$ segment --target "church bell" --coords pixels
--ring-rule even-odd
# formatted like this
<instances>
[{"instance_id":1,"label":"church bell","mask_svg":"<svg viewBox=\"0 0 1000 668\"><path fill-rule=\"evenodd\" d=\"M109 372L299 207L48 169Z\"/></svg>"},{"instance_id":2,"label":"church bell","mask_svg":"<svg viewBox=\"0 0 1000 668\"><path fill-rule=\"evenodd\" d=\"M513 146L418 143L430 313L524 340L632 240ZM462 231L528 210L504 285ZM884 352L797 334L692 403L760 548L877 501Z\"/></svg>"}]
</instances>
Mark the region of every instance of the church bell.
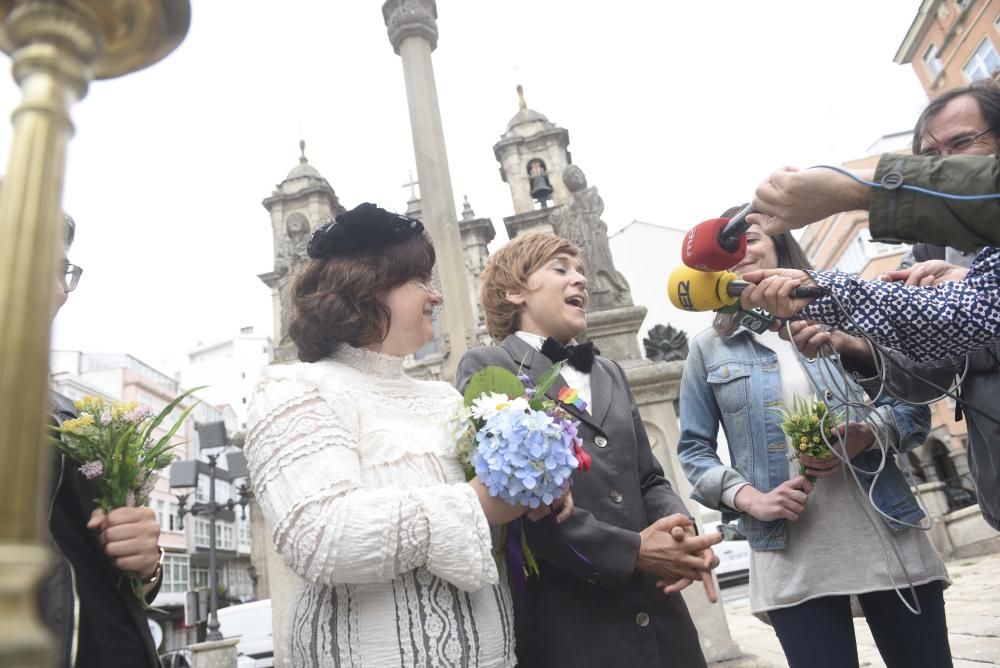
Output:
<instances>
[{"instance_id":1,"label":"church bell","mask_svg":"<svg viewBox=\"0 0 1000 668\"><path fill-rule=\"evenodd\" d=\"M535 201L543 202L551 199L553 189L546 174L539 175L530 177L530 194Z\"/></svg>"}]
</instances>

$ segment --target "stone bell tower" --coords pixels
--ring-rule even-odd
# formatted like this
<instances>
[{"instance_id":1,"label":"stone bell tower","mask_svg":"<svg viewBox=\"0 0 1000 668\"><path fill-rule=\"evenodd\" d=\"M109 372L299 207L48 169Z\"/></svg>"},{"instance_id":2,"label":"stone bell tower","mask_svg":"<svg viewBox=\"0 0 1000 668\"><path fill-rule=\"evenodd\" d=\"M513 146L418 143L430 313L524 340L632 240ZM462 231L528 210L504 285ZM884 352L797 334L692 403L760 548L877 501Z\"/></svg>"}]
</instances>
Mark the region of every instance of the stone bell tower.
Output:
<instances>
[{"instance_id":1,"label":"stone bell tower","mask_svg":"<svg viewBox=\"0 0 1000 668\"><path fill-rule=\"evenodd\" d=\"M567 200L569 192L562 180L563 171L572 161L568 149L569 131L552 123L543 114L527 107L522 88L518 85L519 110L508 122L506 130L493 148L495 157L500 164L500 178L510 186L515 215L503 218L510 238L527 231L553 232L553 227L550 218L553 206L559 206Z\"/></svg>"},{"instance_id":2,"label":"stone bell tower","mask_svg":"<svg viewBox=\"0 0 1000 668\"><path fill-rule=\"evenodd\" d=\"M316 168L309 164L305 154L305 140L299 142L301 152L298 163L262 203L271 215L274 256L274 269L258 276L272 291L274 322L274 353L276 362L286 362L296 358L295 346L288 337L288 325L291 309L289 290L291 280L297 267L306 257L306 247L312 231L319 223L344 212L333 189Z\"/></svg>"}]
</instances>

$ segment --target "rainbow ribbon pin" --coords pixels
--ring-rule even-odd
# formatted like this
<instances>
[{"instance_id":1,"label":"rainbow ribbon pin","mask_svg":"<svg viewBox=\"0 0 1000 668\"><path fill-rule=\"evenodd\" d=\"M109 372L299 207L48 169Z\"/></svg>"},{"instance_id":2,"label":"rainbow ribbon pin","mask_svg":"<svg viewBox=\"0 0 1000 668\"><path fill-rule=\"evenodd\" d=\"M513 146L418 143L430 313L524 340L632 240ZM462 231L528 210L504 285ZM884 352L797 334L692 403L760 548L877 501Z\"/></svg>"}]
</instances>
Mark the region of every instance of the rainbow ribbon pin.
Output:
<instances>
[{"instance_id":1,"label":"rainbow ribbon pin","mask_svg":"<svg viewBox=\"0 0 1000 668\"><path fill-rule=\"evenodd\" d=\"M582 412L587 409L587 402L586 402L580 398L576 390L567 386L560 389L560 390L557 396L558 400L563 403L572 405L580 411Z\"/></svg>"}]
</instances>

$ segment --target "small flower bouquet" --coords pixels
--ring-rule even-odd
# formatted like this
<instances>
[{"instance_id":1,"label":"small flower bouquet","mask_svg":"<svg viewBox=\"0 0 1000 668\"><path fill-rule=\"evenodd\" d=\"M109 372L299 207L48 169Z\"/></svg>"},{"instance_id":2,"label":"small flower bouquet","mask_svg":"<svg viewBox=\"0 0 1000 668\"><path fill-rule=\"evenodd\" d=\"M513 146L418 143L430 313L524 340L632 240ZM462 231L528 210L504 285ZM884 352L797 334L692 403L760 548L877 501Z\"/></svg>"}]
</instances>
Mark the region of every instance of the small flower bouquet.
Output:
<instances>
[{"instance_id":1,"label":"small flower bouquet","mask_svg":"<svg viewBox=\"0 0 1000 668\"><path fill-rule=\"evenodd\" d=\"M780 410L784 419L780 427L789 438L793 448L793 453L789 455L789 459L795 459L804 454L812 457L823 458L832 455L829 446L829 437L833 435L835 427L843 421L842 415L830 412L825 402L814 398L810 400L797 396L793 400L793 411ZM800 464L799 470L801 475L805 473L805 467ZM816 481L816 476L807 476L811 483Z\"/></svg>"},{"instance_id":2,"label":"small flower bouquet","mask_svg":"<svg viewBox=\"0 0 1000 668\"><path fill-rule=\"evenodd\" d=\"M149 407L134 402L106 401L102 398L88 395L73 403L79 415L53 428L53 444L77 464L82 475L96 484L99 495L93 502L106 513L120 507L138 507L148 504L149 495L157 480L159 471L167 467L174 459L170 441L194 407L188 407L164 436L154 440L153 433L182 400L199 388L195 388L180 395L156 415ZM130 573L133 589L145 605L140 578Z\"/></svg>"},{"instance_id":3,"label":"small flower bouquet","mask_svg":"<svg viewBox=\"0 0 1000 668\"><path fill-rule=\"evenodd\" d=\"M561 363L553 366L534 385L527 375L518 375L499 367L485 367L472 377L465 390L465 407L459 421L465 425L459 437L458 449L468 480L477 475L492 496L499 497L511 505L519 504L532 508L550 504L564 493L574 470L587 471L592 459L584 450L576 432L580 423L556 402L544 396L561 370ZM525 541L518 522L513 522L507 537L508 549L512 538L520 534L520 552L511 555L515 562L519 561L524 574L538 574L538 566ZM584 411L586 404L565 387L559 401L570 403Z\"/></svg>"}]
</instances>

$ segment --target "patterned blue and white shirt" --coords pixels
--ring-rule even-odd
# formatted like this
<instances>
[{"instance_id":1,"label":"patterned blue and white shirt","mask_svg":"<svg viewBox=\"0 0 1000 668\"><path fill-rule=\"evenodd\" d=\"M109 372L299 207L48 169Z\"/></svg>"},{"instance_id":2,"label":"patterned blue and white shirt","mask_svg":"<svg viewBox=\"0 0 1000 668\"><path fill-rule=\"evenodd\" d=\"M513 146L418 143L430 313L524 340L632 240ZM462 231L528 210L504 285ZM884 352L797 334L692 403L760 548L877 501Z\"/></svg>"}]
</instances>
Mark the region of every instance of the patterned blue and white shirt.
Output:
<instances>
[{"instance_id":1,"label":"patterned blue and white shirt","mask_svg":"<svg viewBox=\"0 0 1000 668\"><path fill-rule=\"evenodd\" d=\"M895 283L865 280L856 275L835 271L808 271L817 284L829 290L840 300L843 310L830 295L816 299L802 310L801 316L836 327L850 333L865 333L875 341L900 352L911 359L923 362L948 358L982 348L1000 339L1000 247L988 246L980 251L963 281L943 283L932 287L913 287Z\"/></svg>"}]
</instances>

